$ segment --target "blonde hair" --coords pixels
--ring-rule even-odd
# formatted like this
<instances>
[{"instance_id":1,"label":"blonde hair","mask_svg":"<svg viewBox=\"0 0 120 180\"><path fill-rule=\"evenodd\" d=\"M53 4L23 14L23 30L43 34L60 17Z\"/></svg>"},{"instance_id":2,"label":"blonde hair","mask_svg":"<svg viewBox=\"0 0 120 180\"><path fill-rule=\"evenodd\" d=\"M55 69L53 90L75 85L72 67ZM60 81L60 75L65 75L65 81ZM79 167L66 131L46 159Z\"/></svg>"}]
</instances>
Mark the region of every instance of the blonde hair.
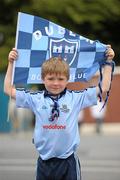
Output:
<instances>
[{"instance_id":1,"label":"blonde hair","mask_svg":"<svg viewBox=\"0 0 120 180\"><path fill-rule=\"evenodd\" d=\"M44 62L42 66L41 75L42 79L44 79L47 74L54 74L59 75L57 74L64 75L65 75L68 81L69 79L69 73L70 75L69 70L69 66L64 60L63 61L61 57L53 57L49 59Z\"/></svg>"}]
</instances>

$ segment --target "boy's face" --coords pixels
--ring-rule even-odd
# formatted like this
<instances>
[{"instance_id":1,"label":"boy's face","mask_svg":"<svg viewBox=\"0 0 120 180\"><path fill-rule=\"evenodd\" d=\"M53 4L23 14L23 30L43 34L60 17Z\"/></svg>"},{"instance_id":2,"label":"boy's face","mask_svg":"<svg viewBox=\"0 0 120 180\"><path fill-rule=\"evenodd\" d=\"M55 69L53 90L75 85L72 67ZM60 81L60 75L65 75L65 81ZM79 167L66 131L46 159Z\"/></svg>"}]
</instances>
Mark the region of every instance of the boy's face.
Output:
<instances>
[{"instance_id":1,"label":"boy's face","mask_svg":"<svg viewBox=\"0 0 120 180\"><path fill-rule=\"evenodd\" d=\"M53 74L47 74L43 80L45 87L47 90L48 91L53 94L56 95L62 92L66 87L67 83L68 83L67 78L65 75L61 75L57 74L59 75Z\"/></svg>"}]
</instances>

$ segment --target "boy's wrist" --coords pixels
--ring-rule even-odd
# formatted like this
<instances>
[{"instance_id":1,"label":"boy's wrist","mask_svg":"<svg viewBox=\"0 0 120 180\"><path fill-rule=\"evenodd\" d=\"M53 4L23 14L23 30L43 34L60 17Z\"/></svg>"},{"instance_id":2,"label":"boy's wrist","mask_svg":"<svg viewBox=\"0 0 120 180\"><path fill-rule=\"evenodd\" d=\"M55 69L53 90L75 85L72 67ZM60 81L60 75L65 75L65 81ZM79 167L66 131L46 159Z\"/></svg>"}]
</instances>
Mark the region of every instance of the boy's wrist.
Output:
<instances>
[{"instance_id":1,"label":"boy's wrist","mask_svg":"<svg viewBox=\"0 0 120 180\"><path fill-rule=\"evenodd\" d=\"M11 65L13 65L13 61L11 61L9 60L8 64Z\"/></svg>"},{"instance_id":2,"label":"boy's wrist","mask_svg":"<svg viewBox=\"0 0 120 180\"><path fill-rule=\"evenodd\" d=\"M112 59L107 59L106 62L112 62Z\"/></svg>"},{"instance_id":3,"label":"boy's wrist","mask_svg":"<svg viewBox=\"0 0 120 180\"><path fill-rule=\"evenodd\" d=\"M13 60L12 59L8 57L8 61L9 63L13 63Z\"/></svg>"},{"instance_id":4,"label":"boy's wrist","mask_svg":"<svg viewBox=\"0 0 120 180\"><path fill-rule=\"evenodd\" d=\"M104 66L111 66L109 67L113 68L115 64L113 60L112 59L110 60L106 60L104 64Z\"/></svg>"}]
</instances>

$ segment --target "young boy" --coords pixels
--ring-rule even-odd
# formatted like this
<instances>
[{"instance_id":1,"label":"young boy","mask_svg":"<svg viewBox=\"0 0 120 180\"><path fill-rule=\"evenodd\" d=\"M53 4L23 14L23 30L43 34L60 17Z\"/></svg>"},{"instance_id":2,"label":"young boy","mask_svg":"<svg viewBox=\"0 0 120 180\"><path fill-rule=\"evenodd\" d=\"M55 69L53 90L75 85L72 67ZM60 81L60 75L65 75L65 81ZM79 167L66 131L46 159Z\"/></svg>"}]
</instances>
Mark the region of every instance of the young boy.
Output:
<instances>
[{"instance_id":1,"label":"young boy","mask_svg":"<svg viewBox=\"0 0 120 180\"><path fill-rule=\"evenodd\" d=\"M99 87L94 87L86 89L82 91L71 91L66 89L67 84L69 79L69 67L67 63L58 57L52 58L44 62L42 66L42 71L41 76L46 89L46 90L38 92L33 93L22 89L16 90L11 84L12 73L13 65L13 61L16 60L18 55L17 50L13 48L8 57L9 63L4 83L4 89L5 93L15 99L17 107L30 108L34 113L36 118L34 134L34 143L39 155L37 163L37 171L36 180L81 180L80 164L75 152L79 144L80 139L79 141L78 123L77 119L79 111L85 108L97 104L97 97L99 93ZM104 67L102 87L103 94L107 92L109 88L111 79L111 62L114 56L114 52L108 44L108 49L106 53L108 64Z\"/></svg>"}]
</instances>

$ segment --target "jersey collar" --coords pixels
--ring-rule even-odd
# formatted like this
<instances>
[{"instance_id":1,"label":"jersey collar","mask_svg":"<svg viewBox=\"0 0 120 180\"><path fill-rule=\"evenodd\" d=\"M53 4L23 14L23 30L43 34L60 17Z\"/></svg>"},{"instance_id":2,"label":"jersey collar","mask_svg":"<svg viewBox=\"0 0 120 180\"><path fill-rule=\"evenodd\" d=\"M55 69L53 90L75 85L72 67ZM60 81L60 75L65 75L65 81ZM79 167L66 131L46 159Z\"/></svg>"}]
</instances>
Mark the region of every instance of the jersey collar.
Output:
<instances>
[{"instance_id":1,"label":"jersey collar","mask_svg":"<svg viewBox=\"0 0 120 180\"><path fill-rule=\"evenodd\" d=\"M66 87L60 94L56 95L53 94L49 92L45 89L44 93L44 97L49 97L53 99L60 99L66 92Z\"/></svg>"}]
</instances>

